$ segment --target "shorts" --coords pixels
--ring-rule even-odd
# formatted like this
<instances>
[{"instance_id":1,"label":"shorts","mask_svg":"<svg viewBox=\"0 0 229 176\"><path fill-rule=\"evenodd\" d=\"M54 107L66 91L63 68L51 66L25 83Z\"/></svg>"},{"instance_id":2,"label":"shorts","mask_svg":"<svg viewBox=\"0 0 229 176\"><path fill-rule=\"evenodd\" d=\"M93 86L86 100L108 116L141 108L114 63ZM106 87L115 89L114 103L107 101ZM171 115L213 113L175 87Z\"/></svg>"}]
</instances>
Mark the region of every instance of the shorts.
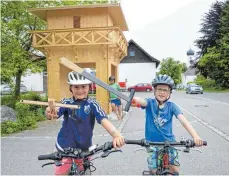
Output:
<instances>
[{"instance_id":1,"label":"shorts","mask_svg":"<svg viewBox=\"0 0 229 176\"><path fill-rule=\"evenodd\" d=\"M78 168L78 171L80 171L84 169L83 166L83 159L75 159L69 158L65 158L63 159L59 162L65 163L67 164L62 164L62 166L55 166L55 175L63 175L70 172L70 171L72 164L73 159L76 164Z\"/></svg>"},{"instance_id":2,"label":"shorts","mask_svg":"<svg viewBox=\"0 0 229 176\"><path fill-rule=\"evenodd\" d=\"M121 102L120 99L117 98L110 101L110 102L116 105L117 106L121 106Z\"/></svg>"},{"instance_id":3,"label":"shorts","mask_svg":"<svg viewBox=\"0 0 229 176\"><path fill-rule=\"evenodd\" d=\"M160 160L160 156L158 157L157 158L158 154L158 151L163 148L161 147L150 147L150 149L148 149L148 155L147 159L148 167L150 170L154 170L157 169L160 164L161 161L162 163L162 157ZM173 148L169 148L169 165L172 165L179 166L178 154L177 150Z\"/></svg>"}]
</instances>

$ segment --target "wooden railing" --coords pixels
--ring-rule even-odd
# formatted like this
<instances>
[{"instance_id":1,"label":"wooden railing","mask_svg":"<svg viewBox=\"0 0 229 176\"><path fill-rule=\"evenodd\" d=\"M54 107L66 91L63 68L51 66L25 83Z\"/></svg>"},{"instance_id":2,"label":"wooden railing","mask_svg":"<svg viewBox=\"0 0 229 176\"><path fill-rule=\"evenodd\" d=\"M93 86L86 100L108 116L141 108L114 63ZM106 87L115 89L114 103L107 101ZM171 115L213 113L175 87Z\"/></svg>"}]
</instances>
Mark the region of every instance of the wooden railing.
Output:
<instances>
[{"instance_id":1,"label":"wooden railing","mask_svg":"<svg viewBox=\"0 0 229 176\"><path fill-rule=\"evenodd\" d=\"M33 37L33 47L38 48L42 47L59 46L81 46L86 45L84 46L95 45L115 45L122 51L125 56L127 52L127 42L122 32L119 27L105 27L103 28L89 28L67 29L59 29L61 30L56 29L52 30L36 31L32 31Z\"/></svg>"}]
</instances>

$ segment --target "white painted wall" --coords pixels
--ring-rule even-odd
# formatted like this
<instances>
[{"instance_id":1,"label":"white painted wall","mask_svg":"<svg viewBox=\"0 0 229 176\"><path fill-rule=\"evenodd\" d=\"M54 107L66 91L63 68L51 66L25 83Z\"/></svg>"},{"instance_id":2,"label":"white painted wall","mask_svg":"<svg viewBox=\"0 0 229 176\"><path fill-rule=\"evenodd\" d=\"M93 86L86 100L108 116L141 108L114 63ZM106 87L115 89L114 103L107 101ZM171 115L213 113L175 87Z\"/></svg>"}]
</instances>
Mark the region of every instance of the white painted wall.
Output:
<instances>
[{"instance_id":1,"label":"white painted wall","mask_svg":"<svg viewBox=\"0 0 229 176\"><path fill-rule=\"evenodd\" d=\"M195 80L197 76L195 75L191 76L183 76L183 82L182 80L183 84L183 85L187 86L187 83Z\"/></svg>"},{"instance_id":2,"label":"white painted wall","mask_svg":"<svg viewBox=\"0 0 229 176\"><path fill-rule=\"evenodd\" d=\"M28 71L25 76L22 77L22 79L21 83L25 85L27 87L28 91L42 91L44 90L43 85L43 73L32 73L29 71Z\"/></svg>"},{"instance_id":3,"label":"white painted wall","mask_svg":"<svg viewBox=\"0 0 229 176\"><path fill-rule=\"evenodd\" d=\"M152 83L152 80L155 78L156 74L156 64L154 63L122 63L118 65L119 74L119 78L118 82L124 82L126 78L127 80L127 87L135 85L139 83Z\"/></svg>"}]
</instances>

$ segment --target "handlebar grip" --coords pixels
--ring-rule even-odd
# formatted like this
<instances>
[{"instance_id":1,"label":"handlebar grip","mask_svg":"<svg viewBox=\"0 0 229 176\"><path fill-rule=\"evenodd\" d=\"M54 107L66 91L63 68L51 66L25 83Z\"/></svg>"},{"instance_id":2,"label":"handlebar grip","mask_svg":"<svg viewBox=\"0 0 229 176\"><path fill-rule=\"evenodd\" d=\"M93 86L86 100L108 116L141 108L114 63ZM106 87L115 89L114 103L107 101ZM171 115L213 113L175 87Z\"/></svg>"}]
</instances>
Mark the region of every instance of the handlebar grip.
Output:
<instances>
[{"instance_id":1,"label":"handlebar grip","mask_svg":"<svg viewBox=\"0 0 229 176\"><path fill-rule=\"evenodd\" d=\"M38 160L53 160L60 159L54 154L56 153L51 153L53 154L44 155L40 155L38 156Z\"/></svg>"},{"instance_id":2,"label":"handlebar grip","mask_svg":"<svg viewBox=\"0 0 229 176\"><path fill-rule=\"evenodd\" d=\"M124 109L125 112L128 112L131 105L131 103L135 93L135 89L131 89L130 93L129 100L126 104L126 105Z\"/></svg>"},{"instance_id":3,"label":"handlebar grip","mask_svg":"<svg viewBox=\"0 0 229 176\"><path fill-rule=\"evenodd\" d=\"M207 141L203 141L203 145L206 146L207 146Z\"/></svg>"},{"instance_id":4,"label":"handlebar grip","mask_svg":"<svg viewBox=\"0 0 229 176\"><path fill-rule=\"evenodd\" d=\"M144 141L142 140L125 140L125 143L128 144L132 144L144 146Z\"/></svg>"}]
</instances>

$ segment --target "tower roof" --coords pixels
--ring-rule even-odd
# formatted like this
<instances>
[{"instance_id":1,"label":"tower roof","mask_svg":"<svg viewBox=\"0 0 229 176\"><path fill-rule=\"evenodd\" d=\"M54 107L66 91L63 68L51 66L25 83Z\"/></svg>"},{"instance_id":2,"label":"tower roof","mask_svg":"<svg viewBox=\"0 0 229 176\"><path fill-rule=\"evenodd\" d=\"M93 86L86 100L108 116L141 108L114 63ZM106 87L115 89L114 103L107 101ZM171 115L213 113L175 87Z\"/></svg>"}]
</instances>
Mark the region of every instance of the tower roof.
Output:
<instances>
[{"instance_id":1,"label":"tower roof","mask_svg":"<svg viewBox=\"0 0 229 176\"><path fill-rule=\"evenodd\" d=\"M120 26L120 28L124 31L128 31L128 27L122 10L121 5L118 3L115 3L111 4L91 4L83 5L65 6L52 7L42 8L32 8L28 9L29 12L37 16L43 20L47 21L47 15L48 11L59 11L60 13L63 11L65 11L71 9L77 10L78 9L83 9L88 12L88 11L92 11L96 8L99 9L103 9L103 10L108 12L112 17L116 25Z\"/></svg>"},{"instance_id":2,"label":"tower roof","mask_svg":"<svg viewBox=\"0 0 229 176\"><path fill-rule=\"evenodd\" d=\"M194 55L195 53L191 48L187 51L186 55L187 53L187 56Z\"/></svg>"}]
</instances>

